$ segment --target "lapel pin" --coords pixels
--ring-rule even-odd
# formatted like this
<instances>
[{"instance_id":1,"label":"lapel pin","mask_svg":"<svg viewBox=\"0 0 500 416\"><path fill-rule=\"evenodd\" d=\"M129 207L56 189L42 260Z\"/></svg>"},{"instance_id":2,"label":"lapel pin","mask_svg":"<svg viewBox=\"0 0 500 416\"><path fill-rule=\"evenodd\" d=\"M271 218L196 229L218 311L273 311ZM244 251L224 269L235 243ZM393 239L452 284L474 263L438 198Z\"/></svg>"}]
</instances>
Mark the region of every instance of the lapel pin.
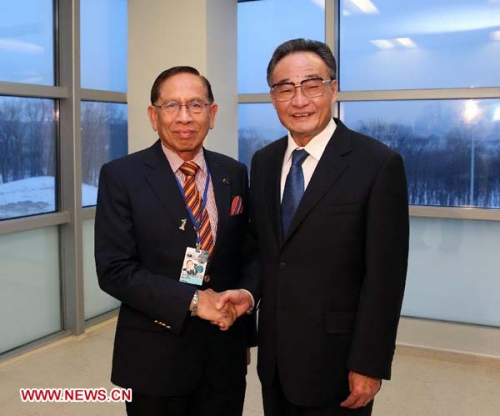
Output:
<instances>
[{"instance_id":1,"label":"lapel pin","mask_svg":"<svg viewBox=\"0 0 500 416\"><path fill-rule=\"evenodd\" d=\"M179 230L184 231L185 231L185 226L187 222L187 219L182 219L181 221L181 225L179 226Z\"/></svg>"},{"instance_id":2,"label":"lapel pin","mask_svg":"<svg viewBox=\"0 0 500 416\"><path fill-rule=\"evenodd\" d=\"M227 177L223 178L223 184L228 185L230 184L230 182L229 178L225 178Z\"/></svg>"}]
</instances>

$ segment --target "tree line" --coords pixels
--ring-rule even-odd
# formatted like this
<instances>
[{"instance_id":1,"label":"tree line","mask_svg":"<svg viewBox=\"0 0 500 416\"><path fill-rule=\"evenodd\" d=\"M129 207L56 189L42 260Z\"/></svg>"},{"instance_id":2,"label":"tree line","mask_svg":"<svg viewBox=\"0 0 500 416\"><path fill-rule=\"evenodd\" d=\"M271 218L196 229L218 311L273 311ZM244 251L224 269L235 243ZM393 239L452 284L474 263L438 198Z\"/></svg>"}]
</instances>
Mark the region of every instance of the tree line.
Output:
<instances>
[{"instance_id":1,"label":"tree line","mask_svg":"<svg viewBox=\"0 0 500 416\"><path fill-rule=\"evenodd\" d=\"M51 100L10 97L0 98L0 184L28 178L44 176L56 176L58 151L57 152L56 115L55 101ZM97 187L99 171L102 164L109 160L126 155L128 151L126 114L114 104L91 102L82 102L81 130L82 150L82 182Z\"/></svg>"},{"instance_id":2,"label":"tree line","mask_svg":"<svg viewBox=\"0 0 500 416\"><path fill-rule=\"evenodd\" d=\"M405 165L408 182L409 202L413 205L445 206L454 207L469 206L489 208L500 208L500 123L479 123L472 125L459 121L444 133L427 135L418 134L414 129L404 125L377 120L372 120L353 126L355 130L381 141L402 155ZM255 151L278 137L266 138L253 127L239 130L240 160L250 166L251 157Z\"/></svg>"},{"instance_id":3,"label":"tree line","mask_svg":"<svg viewBox=\"0 0 500 416\"><path fill-rule=\"evenodd\" d=\"M50 100L41 100L14 98L0 98L0 184L32 177L45 176L54 176L56 169L56 153L55 149L56 143L55 139L54 102Z\"/></svg>"}]
</instances>

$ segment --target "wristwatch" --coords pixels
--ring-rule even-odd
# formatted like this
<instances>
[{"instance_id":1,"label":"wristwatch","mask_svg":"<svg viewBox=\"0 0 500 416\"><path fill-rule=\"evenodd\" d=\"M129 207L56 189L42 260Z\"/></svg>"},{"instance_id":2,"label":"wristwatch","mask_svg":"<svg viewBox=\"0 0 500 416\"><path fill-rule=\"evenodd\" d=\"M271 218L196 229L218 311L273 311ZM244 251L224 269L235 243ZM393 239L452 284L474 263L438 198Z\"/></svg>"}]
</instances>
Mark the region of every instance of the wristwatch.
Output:
<instances>
[{"instance_id":1,"label":"wristwatch","mask_svg":"<svg viewBox=\"0 0 500 416\"><path fill-rule=\"evenodd\" d=\"M198 304L199 298L198 290L196 290L193 296L192 301L192 305L191 316L193 317L197 315Z\"/></svg>"}]
</instances>

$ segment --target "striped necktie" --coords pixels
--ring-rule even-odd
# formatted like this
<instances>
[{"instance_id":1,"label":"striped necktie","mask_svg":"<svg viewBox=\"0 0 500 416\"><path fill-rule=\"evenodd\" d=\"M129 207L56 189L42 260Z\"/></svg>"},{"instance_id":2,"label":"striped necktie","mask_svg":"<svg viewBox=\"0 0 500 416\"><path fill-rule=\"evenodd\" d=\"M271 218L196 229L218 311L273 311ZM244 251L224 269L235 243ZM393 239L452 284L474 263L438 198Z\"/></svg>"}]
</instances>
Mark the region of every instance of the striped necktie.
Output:
<instances>
[{"instance_id":1,"label":"striped necktie","mask_svg":"<svg viewBox=\"0 0 500 416\"><path fill-rule=\"evenodd\" d=\"M205 207L202 214L201 211L202 201L197 187L195 178L199 167L194 161L184 162L180 167L180 170L184 173L185 177L183 188L187 206L191 211L196 221L200 222L200 245L202 250L209 251L209 255L211 255L214 247L214 243L211 229L210 220L206 206ZM201 216L201 222L200 219L200 214Z\"/></svg>"}]
</instances>

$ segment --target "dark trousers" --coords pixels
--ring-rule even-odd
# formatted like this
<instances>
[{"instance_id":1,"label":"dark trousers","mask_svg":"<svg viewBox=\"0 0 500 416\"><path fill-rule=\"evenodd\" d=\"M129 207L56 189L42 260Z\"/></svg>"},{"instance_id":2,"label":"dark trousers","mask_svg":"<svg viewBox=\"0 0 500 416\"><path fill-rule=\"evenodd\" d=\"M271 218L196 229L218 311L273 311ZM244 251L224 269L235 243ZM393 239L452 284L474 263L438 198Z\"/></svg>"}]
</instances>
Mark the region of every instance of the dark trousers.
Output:
<instances>
[{"instance_id":1,"label":"dark trousers","mask_svg":"<svg viewBox=\"0 0 500 416\"><path fill-rule=\"evenodd\" d=\"M207 380L203 380L195 391L186 395L171 397L153 397L145 395L132 393L132 401L126 403L127 415L130 416L241 416L242 414L246 386L246 382L238 383L222 390L216 386L212 386Z\"/></svg>"},{"instance_id":2,"label":"dark trousers","mask_svg":"<svg viewBox=\"0 0 500 416\"><path fill-rule=\"evenodd\" d=\"M285 396L282 390L281 384L277 370L273 385L269 388L262 387L264 411L265 416L371 416L373 405L373 401L368 405L362 408L354 409L347 409L339 405L332 407L305 407L292 404ZM305 386L306 389L312 386Z\"/></svg>"}]
</instances>

